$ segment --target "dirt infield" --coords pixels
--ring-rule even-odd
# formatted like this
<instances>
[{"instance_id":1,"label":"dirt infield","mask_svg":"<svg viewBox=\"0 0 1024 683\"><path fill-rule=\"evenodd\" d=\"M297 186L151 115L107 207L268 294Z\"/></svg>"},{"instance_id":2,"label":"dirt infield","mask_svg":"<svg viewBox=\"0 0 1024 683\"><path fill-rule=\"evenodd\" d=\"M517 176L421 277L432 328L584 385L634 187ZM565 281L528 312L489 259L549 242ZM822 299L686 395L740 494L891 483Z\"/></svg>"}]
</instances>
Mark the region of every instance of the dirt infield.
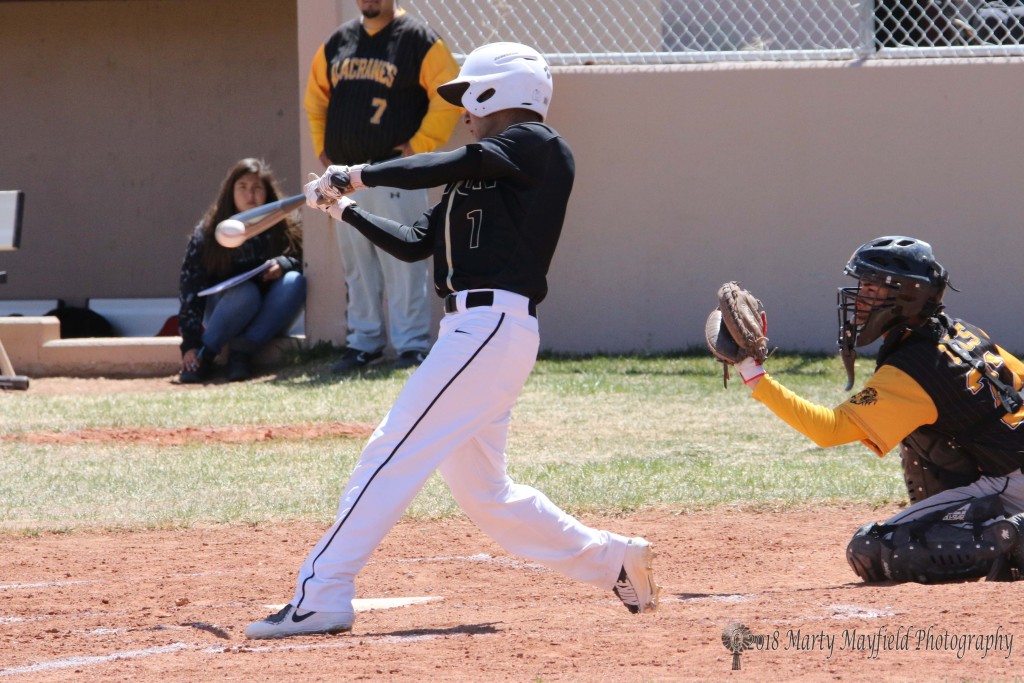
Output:
<instances>
[{"instance_id":1,"label":"dirt infield","mask_svg":"<svg viewBox=\"0 0 1024 683\"><path fill-rule=\"evenodd\" d=\"M435 598L418 604L359 613L353 634L249 642L243 628L290 598L297 566L322 530L306 523L267 527L218 527L171 531L0 537L0 639L0 678L15 681L171 681L252 680L527 681L839 681L1015 680L1024 646L1020 601L1024 583L866 586L855 581L840 552L856 522L889 514L882 509L803 509L779 514L727 511L687 515L656 509L621 518L587 518L586 522L649 538L657 545L656 572L663 589L661 608L653 615L630 616L612 595L574 582L505 553L465 520L400 523L372 558L358 584L359 598ZM759 636L735 672L721 635L735 621Z\"/></svg>"},{"instance_id":2,"label":"dirt infield","mask_svg":"<svg viewBox=\"0 0 1024 683\"><path fill-rule=\"evenodd\" d=\"M663 588L661 608L653 615L630 616L612 594L575 582L504 552L464 518L435 522L403 521L389 534L360 577L359 599L421 598L412 604L360 612L352 634L249 642L243 628L290 598L298 565L323 529L307 522L270 526L218 526L169 531L0 535L0 679L15 681L254 681L259 680L522 681L1017 681L1024 655L1024 583L868 586L857 581L842 556L847 540L860 523L889 516L895 510L848 506L771 512L727 509L685 515L670 509L651 509L627 516L584 518L587 523L631 535L644 535L656 545L655 571ZM754 635L737 671L721 637L730 624L744 624ZM204 432L203 439L301 438L310 425L290 433L282 428ZM154 437L111 430L109 438L131 441ZM31 390L48 391L54 386L42 380ZM92 430L88 438L104 439L104 430Z\"/></svg>"}]
</instances>

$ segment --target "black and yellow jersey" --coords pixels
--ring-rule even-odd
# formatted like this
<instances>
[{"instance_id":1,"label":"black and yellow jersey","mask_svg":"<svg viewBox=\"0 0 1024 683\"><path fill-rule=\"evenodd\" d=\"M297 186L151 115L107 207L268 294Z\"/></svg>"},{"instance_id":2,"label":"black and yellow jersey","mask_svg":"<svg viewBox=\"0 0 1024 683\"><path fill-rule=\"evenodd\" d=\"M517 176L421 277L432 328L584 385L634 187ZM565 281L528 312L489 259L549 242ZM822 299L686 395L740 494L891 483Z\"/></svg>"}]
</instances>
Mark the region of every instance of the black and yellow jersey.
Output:
<instances>
[{"instance_id":1,"label":"black and yellow jersey","mask_svg":"<svg viewBox=\"0 0 1024 683\"><path fill-rule=\"evenodd\" d=\"M947 333L898 331L899 339L886 340L875 372L862 389L832 411L802 399L766 376L752 394L793 427L823 447L859 441L882 457L913 431L927 425L955 441L971 455L981 473L1001 476L1024 465L1024 410L1009 411L988 375L992 372L1001 382L1019 392L1024 378L1024 363L991 341L982 330L961 320L952 320ZM971 365L950 349L953 342L971 351L971 355L982 361L982 369Z\"/></svg>"},{"instance_id":2,"label":"black and yellow jersey","mask_svg":"<svg viewBox=\"0 0 1024 683\"><path fill-rule=\"evenodd\" d=\"M432 29L400 10L389 24L373 34L368 33L359 19L341 25L318 50L311 66L304 102L316 154L326 153L331 163L353 165L394 157L396 147L408 143L414 153L432 151L449 139L461 110L445 101L436 94L436 87L458 76L458 67L447 47Z\"/></svg>"}]
</instances>

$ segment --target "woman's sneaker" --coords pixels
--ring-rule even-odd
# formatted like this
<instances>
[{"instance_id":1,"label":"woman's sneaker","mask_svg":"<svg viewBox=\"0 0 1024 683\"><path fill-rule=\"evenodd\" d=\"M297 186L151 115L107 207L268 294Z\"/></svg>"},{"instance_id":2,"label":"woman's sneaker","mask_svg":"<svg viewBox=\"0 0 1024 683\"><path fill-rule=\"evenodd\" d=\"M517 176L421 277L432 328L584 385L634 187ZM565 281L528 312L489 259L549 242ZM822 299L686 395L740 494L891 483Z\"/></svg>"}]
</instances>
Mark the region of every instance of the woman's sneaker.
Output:
<instances>
[{"instance_id":1,"label":"woman's sneaker","mask_svg":"<svg viewBox=\"0 0 1024 683\"><path fill-rule=\"evenodd\" d=\"M227 375L227 381L232 382L245 381L249 379L253 376L251 360L252 361L251 355L248 353L232 350L228 358Z\"/></svg>"},{"instance_id":2,"label":"woman's sneaker","mask_svg":"<svg viewBox=\"0 0 1024 683\"><path fill-rule=\"evenodd\" d=\"M193 370L185 370L180 373L179 378L179 383L186 384L204 383L212 376L214 356L206 347L202 347L197 351L196 358L199 366Z\"/></svg>"}]
</instances>

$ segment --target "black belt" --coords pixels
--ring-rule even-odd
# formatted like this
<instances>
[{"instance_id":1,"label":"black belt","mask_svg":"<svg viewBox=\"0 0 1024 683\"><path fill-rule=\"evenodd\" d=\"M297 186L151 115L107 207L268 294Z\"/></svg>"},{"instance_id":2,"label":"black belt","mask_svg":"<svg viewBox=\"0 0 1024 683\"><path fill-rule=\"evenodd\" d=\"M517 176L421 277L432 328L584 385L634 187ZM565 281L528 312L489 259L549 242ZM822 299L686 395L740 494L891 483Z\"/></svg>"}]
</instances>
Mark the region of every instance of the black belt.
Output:
<instances>
[{"instance_id":1,"label":"black belt","mask_svg":"<svg viewBox=\"0 0 1024 683\"><path fill-rule=\"evenodd\" d=\"M492 306L494 303L494 295L493 291L469 291L465 297L465 308L471 308L485 306ZM452 313L457 312L457 293L450 293L444 297L444 308L446 313ZM528 314L537 318L536 305L531 299L528 305Z\"/></svg>"}]
</instances>

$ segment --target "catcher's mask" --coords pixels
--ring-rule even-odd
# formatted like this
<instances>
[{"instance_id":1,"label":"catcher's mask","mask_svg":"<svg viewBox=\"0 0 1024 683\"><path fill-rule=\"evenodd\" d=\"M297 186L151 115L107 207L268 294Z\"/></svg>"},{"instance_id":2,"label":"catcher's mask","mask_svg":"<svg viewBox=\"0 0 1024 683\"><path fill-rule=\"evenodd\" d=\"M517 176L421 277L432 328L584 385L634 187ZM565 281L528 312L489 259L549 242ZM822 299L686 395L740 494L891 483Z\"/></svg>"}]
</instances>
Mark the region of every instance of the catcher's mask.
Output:
<instances>
[{"instance_id":1,"label":"catcher's mask","mask_svg":"<svg viewBox=\"0 0 1024 683\"><path fill-rule=\"evenodd\" d=\"M485 45L475 49L468 55L457 78L438 87L438 94L449 103L463 107L473 115L483 117L502 110L520 108L534 111L545 119L553 92L553 83L549 67L543 56L533 48L521 44L508 42L498 42Z\"/></svg>"},{"instance_id":2,"label":"catcher's mask","mask_svg":"<svg viewBox=\"0 0 1024 683\"><path fill-rule=\"evenodd\" d=\"M869 344L898 325L922 323L942 309L942 298L948 282L948 272L934 257L930 244L914 238L901 236L885 236L873 240L856 249L845 266L844 273L858 280L857 286L838 288L837 300L839 323L839 345L850 379L847 390L853 387L852 364L856 348Z\"/></svg>"}]
</instances>

